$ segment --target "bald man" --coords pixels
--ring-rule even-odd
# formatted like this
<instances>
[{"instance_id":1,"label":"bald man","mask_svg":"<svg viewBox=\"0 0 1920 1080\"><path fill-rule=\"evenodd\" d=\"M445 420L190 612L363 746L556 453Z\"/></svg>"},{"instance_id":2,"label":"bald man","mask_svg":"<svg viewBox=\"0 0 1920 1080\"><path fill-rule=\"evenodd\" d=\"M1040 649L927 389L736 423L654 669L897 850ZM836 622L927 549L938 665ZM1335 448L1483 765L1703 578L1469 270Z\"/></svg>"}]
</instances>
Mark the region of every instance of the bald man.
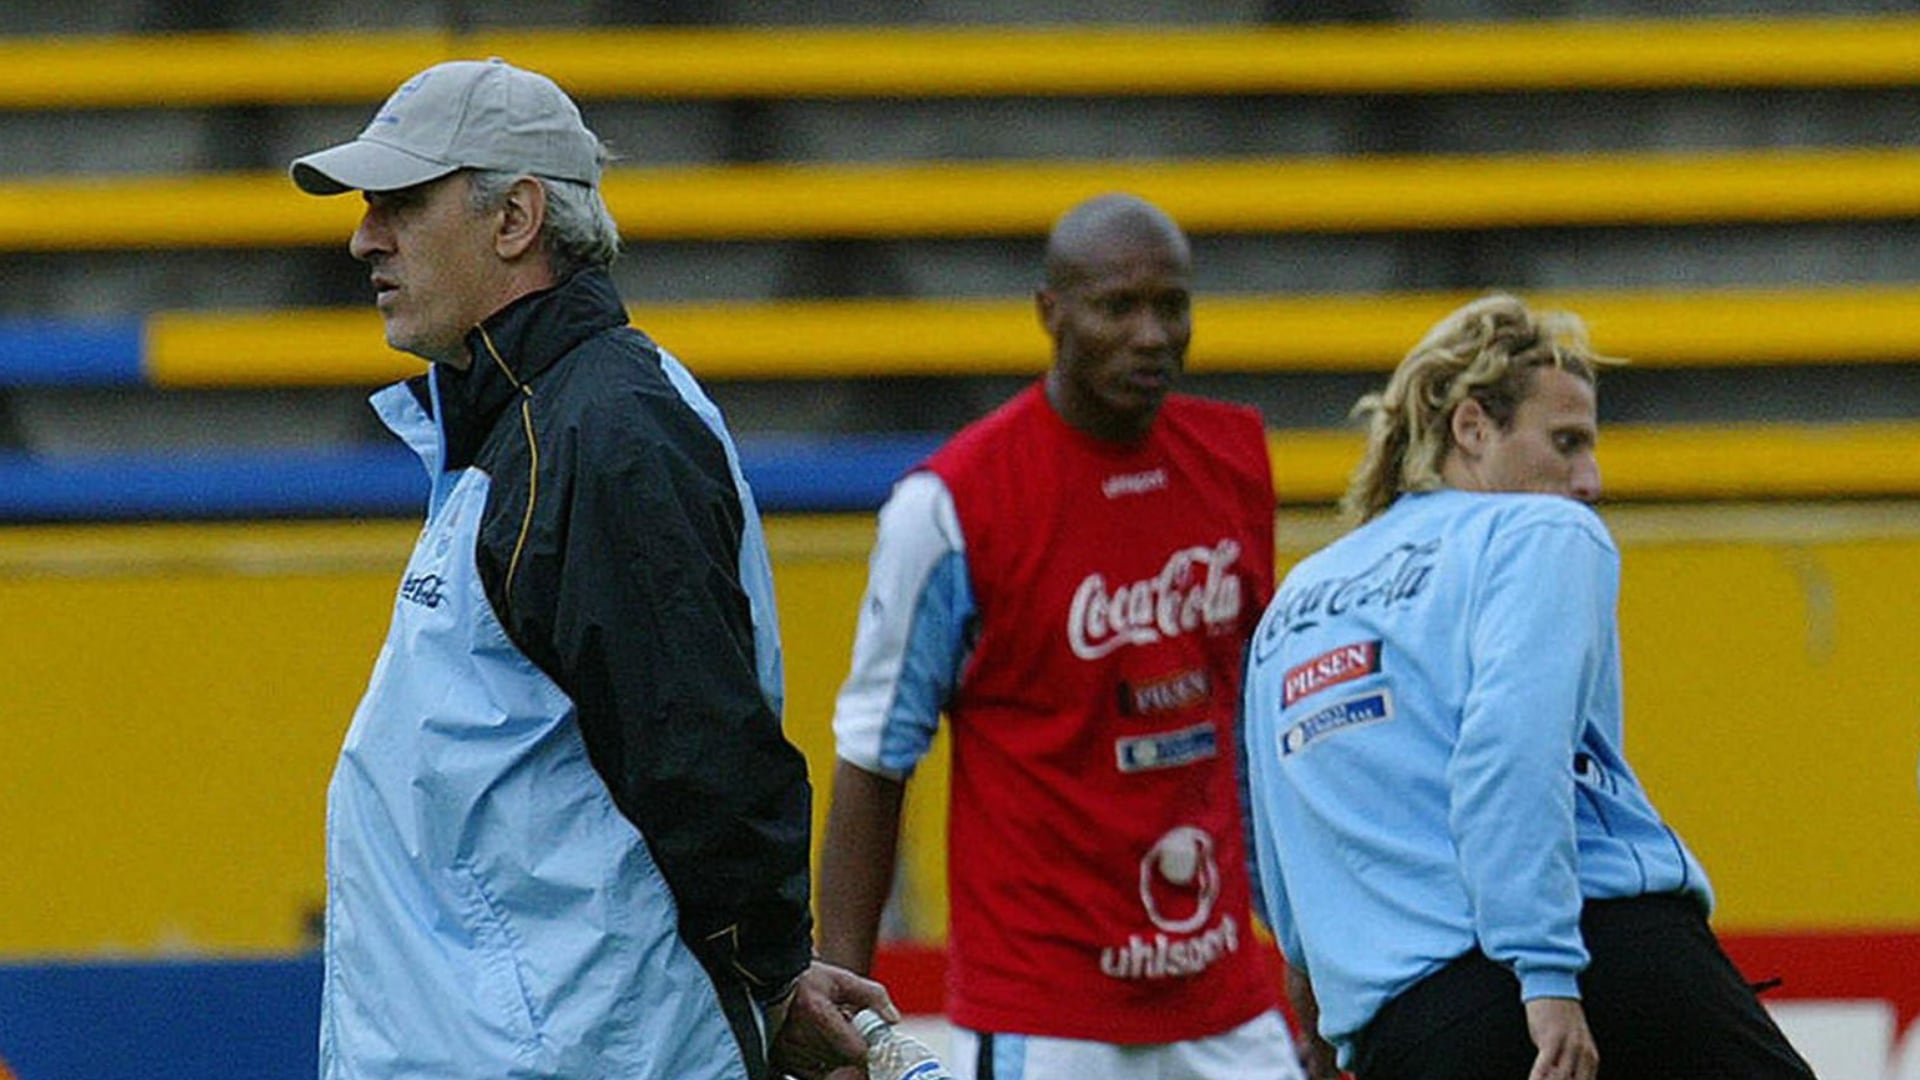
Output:
<instances>
[{"instance_id":1,"label":"bald man","mask_svg":"<svg viewBox=\"0 0 1920 1080\"><path fill-rule=\"evenodd\" d=\"M1173 394L1192 332L1189 241L1166 213L1131 195L1103 195L1072 208L1051 230L1035 306L1053 351L1046 375L989 416L966 428L898 483L883 509L849 675L836 705L837 762L817 896L823 957L865 973L893 878L904 787L946 716L952 740L948 1015L956 1027L950 1067L955 1076L1017 1080L1293 1080L1300 1069L1250 924L1247 860L1235 774L1236 707L1244 645L1272 589L1274 500L1262 420L1254 410Z\"/></svg>"}]
</instances>

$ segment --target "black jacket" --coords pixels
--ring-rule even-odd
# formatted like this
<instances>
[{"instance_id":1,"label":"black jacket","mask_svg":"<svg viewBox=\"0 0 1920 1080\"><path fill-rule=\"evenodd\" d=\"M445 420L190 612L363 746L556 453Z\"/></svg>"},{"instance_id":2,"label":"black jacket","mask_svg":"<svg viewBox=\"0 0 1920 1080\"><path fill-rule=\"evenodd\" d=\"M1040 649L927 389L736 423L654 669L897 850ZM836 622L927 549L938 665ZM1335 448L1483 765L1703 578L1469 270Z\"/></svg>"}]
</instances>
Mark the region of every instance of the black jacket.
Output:
<instances>
[{"instance_id":1,"label":"black jacket","mask_svg":"<svg viewBox=\"0 0 1920 1080\"><path fill-rule=\"evenodd\" d=\"M658 347L628 324L624 307L605 271L587 270L548 291L521 298L468 334L469 368L439 372L449 472L476 465L492 482L475 554L487 596L512 641L572 699L590 759L626 817L638 828L674 894L683 938L711 973L741 1037L753 1028L734 986L768 1001L783 991L809 962L811 924L808 906L811 795L804 758L782 733L780 719L757 677L753 616L740 569L746 515L723 444L669 380ZM430 408L423 377L413 382L415 397Z\"/></svg>"}]
</instances>

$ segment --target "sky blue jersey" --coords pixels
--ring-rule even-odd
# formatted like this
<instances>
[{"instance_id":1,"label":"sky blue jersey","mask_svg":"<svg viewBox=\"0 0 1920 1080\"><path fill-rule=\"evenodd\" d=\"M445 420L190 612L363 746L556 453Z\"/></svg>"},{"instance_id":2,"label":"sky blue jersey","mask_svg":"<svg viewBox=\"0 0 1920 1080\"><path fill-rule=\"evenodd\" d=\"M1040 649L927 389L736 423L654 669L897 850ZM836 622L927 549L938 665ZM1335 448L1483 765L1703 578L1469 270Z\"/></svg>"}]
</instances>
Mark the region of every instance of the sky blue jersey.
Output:
<instances>
[{"instance_id":1,"label":"sky blue jersey","mask_svg":"<svg viewBox=\"0 0 1920 1080\"><path fill-rule=\"evenodd\" d=\"M1622 697L1617 622L1619 554L1598 515L1576 501L1549 495L1443 492L1402 496L1387 512L1300 563L1280 587L1252 643L1245 693L1246 743L1256 860L1268 915L1290 962L1307 966L1321 1007L1321 1031L1350 1062L1353 1038L1388 1000L1476 946L1519 976L1523 998L1578 995L1577 977L1588 961L1578 925L1583 900L1683 891L1711 906L1710 887L1698 862L1656 812L1622 754Z\"/></svg>"}]
</instances>

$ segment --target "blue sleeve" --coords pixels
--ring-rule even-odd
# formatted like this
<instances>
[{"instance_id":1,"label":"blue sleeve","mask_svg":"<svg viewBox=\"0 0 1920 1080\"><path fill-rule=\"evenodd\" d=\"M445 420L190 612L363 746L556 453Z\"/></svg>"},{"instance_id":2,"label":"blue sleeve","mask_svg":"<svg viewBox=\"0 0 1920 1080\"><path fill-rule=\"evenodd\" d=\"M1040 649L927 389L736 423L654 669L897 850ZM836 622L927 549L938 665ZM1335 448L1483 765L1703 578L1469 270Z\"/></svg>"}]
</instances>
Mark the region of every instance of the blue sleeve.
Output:
<instances>
[{"instance_id":1,"label":"blue sleeve","mask_svg":"<svg viewBox=\"0 0 1920 1080\"><path fill-rule=\"evenodd\" d=\"M850 672L837 698L833 724L838 757L865 770L896 779L906 779L931 746L941 715L956 693L969 652L976 612L962 533L950 493L933 473L914 473L901 481L880 513L875 548L870 561L867 590L858 619Z\"/></svg>"},{"instance_id":2,"label":"blue sleeve","mask_svg":"<svg viewBox=\"0 0 1920 1080\"><path fill-rule=\"evenodd\" d=\"M1261 811L1261 793L1275 778L1253 776L1256 766L1249 742L1255 725L1252 710L1260 707L1254 703L1270 699L1259 690L1263 678L1261 666L1253 661L1250 648L1245 666L1235 742L1241 807L1247 837L1252 910L1268 924L1289 965L1305 972L1306 964L1303 944L1295 924L1271 830L1264 825L1266 816Z\"/></svg>"},{"instance_id":3,"label":"blue sleeve","mask_svg":"<svg viewBox=\"0 0 1920 1080\"><path fill-rule=\"evenodd\" d=\"M1579 927L1582 899L1578 876L1572 763L1582 725L1583 688L1597 679L1612 632L1618 575L1617 554L1593 526L1564 517L1497 530L1489 540L1468 625L1471 674L1458 738L1447 769L1451 827L1482 950L1517 973L1524 997L1579 997L1576 977L1588 962Z\"/></svg>"}]
</instances>

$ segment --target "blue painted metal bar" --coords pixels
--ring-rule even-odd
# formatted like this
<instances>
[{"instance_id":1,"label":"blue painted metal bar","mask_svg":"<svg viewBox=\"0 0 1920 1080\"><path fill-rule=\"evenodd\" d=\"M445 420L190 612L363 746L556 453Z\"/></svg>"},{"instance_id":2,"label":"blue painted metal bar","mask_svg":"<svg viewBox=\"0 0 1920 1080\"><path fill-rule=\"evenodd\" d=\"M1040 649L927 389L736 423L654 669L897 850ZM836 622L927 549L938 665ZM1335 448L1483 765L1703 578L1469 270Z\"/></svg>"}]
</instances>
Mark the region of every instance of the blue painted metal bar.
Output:
<instances>
[{"instance_id":1,"label":"blue painted metal bar","mask_svg":"<svg viewBox=\"0 0 1920 1080\"><path fill-rule=\"evenodd\" d=\"M166 456L124 453L51 457L0 451L0 522L187 520L271 517L412 517L422 513L428 481L417 458L400 445L366 447L206 451ZM939 434L842 436L830 439L781 437L746 440L741 445L742 466L765 512L868 511L879 507L894 480L938 446Z\"/></svg>"},{"instance_id":2,"label":"blue painted metal bar","mask_svg":"<svg viewBox=\"0 0 1920 1080\"><path fill-rule=\"evenodd\" d=\"M92 319L0 319L0 388L11 386L144 386L144 318L134 316Z\"/></svg>"},{"instance_id":3,"label":"blue painted metal bar","mask_svg":"<svg viewBox=\"0 0 1920 1080\"><path fill-rule=\"evenodd\" d=\"M794 512L870 511L879 508L895 481L935 450L946 436L939 434L902 434L839 436L828 438L759 436L740 440L741 466L763 511L773 513Z\"/></svg>"},{"instance_id":4,"label":"blue painted metal bar","mask_svg":"<svg viewBox=\"0 0 1920 1080\"><path fill-rule=\"evenodd\" d=\"M0 521L49 521L341 516L411 516L419 513L425 502L426 477L417 457L398 446L318 450L205 451L161 457L150 454L120 453L49 457L13 452L0 455Z\"/></svg>"},{"instance_id":5,"label":"blue painted metal bar","mask_svg":"<svg viewBox=\"0 0 1920 1080\"><path fill-rule=\"evenodd\" d=\"M0 1074L23 1080L102 1080L132 1076L150 1080L309 1080L317 1074L321 965L317 958L250 960L0 965Z\"/></svg>"}]
</instances>

